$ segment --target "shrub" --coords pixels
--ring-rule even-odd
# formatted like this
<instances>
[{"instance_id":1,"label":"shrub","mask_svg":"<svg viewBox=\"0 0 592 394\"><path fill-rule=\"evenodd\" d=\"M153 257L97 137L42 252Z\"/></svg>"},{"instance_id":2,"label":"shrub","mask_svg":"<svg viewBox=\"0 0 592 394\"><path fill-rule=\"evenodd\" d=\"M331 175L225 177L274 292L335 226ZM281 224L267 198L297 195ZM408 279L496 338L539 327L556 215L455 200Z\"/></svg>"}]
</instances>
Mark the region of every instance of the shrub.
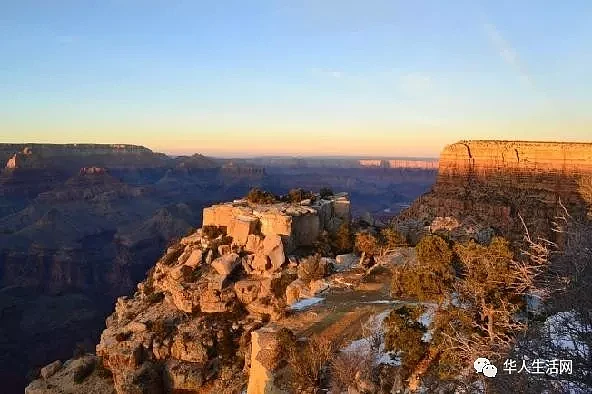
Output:
<instances>
[{"instance_id":1,"label":"shrub","mask_svg":"<svg viewBox=\"0 0 592 394\"><path fill-rule=\"evenodd\" d=\"M147 299L150 304L154 304L162 302L164 300L165 296L163 292L158 292L154 293L151 293L148 297Z\"/></svg>"},{"instance_id":2,"label":"shrub","mask_svg":"<svg viewBox=\"0 0 592 394\"><path fill-rule=\"evenodd\" d=\"M202 234L206 237L210 239L215 239L224 234L224 232L220 227L212 225L207 225L202 227Z\"/></svg>"},{"instance_id":3,"label":"shrub","mask_svg":"<svg viewBox=\"0 0 592 394\"><path fill-rule=\"evenodd\" d=\"M162 263L165 265L170 266L175 264L183 252L184 251L183 247L179 246L169 253L166 254L162 259Z\"/></svg>"},{"instance_id":4,"label":"shrub","mask_svg":"<svg viewBox=\"0 0 592 394\"><path fill-rule=\"evenodd\" d=\"M354 246L354 237L349 223L343 222L337 231L332 237L331 244L336 253L346 253L351 252Z\"/></svg>"},{"instance_id":5,"label":"shrub","mask_svg":"<svg viewBox=\"0 0 592 394\"><path fill-rule=\"evenodd\" d=\"M390 227L387 227L381 231L381 235L385 250L391 250L397 247L407 246L407 241L405 236L401 233Z\"/></svg>"},{"instance_id":6,"label":"shrub","mask_svg":"<svg viewBox=\"0 0 592 394\"><path fill-rule=\"evenodd\" d=\"M421 340L427 328L417 320L425 310L422 306L401 306L390 313L384 322L385 334L385 348L390 351L395 351L400 352L402 367L408 371L412 370L424 356L427 350L427 344Z\"/></svg>"},{"instance_id":7,"label":"shrub","mask_svg":"<svg viewBox=\"0 0 592 394\"><path fill-rule=\"evenodd\" d=\"M416 248L418 259L417 264L405 264L394 268L393 273L392 287L391 289L394 296L399 296L414 297L422 301L442 301L450 297L451 290L455 277L455 273L452 264L452 252L445 241L441 238L437 236L429 236L422 239Z\"/></svg>"},{"instance_id":8,"label":"shrub","mask_svg":"<svg viewBox=\"0 0 592 394\"><path fill-rule=\"evenodd\" d=\"M330 268L327 264L323 262L320 255L316 253L316 255L310 257L301 262L298 267L298 277L305 282L309 282L323 278L330 273Z\"/></svg>"},{"instance_id":9,"label":"shrub","mask_svg":"<svg viewBox=\"0 0 592 394\"><path fill-rule=\"evenodd\" d=\"M334 193L332 189L328 187L324 187L320 189L320 196L322 199L326 199L334 195Z\"/></svg>"},{"instance_id":10,"label":"shrub","mask_svg":"<svg viewBox=\"0 0 592 394\"><path fill-rule=\"evenodd\" d=\"M334 344L326 338L317 336L312 336L305 344L293 346L288 350L287 360L289 369L290 383L293 389L297 392L316 392L321 385L325 376L326 369L333 356L335 349Z\"/></svg>"},{"instance_id":11,"label":"shrub","mask_svg":"<svg viewBox=\"0 0 592 394\"><path fill-rule=\"evenodd\" d=\"M90 359L81 359L81 363L76 368L74 371L73 379L76 384L82 383L86 378L92 374L95 368L96 364L94 360Z\"/></svg>"},{"instance_id":12,"label":"shrub","mask_svg":"<svg viewBox=\"0 0 592 394\"><path fill-rule=\"evenodd\" d=\"M272 193L267 191L264 191L258 188L254 188L249 191L247 196L247 200L251 203L256 204L271 204L277 202L278 198Z\"/></svg>"},{"instance_id":13,"label":"shrub","mask_svg":"<svg viewBox=\"0 0 592 394\"><path fill-rule=\"evenodd\" d=\"M313 198L313 194L310 192L304 191L303 189L299 188L297 189L291 189L288 193L287 197L287 201L293 203L299 203L304 200Z\"/></svg>"},{"instance_id":14,"label":"shrub","mask_svg":"<svg viewBox=\"0 0 592 394\"><path fill-rule=\"evenodd\" d=\"M126 332L118 332L115 337L115 338L117 342L121 342L126 341L130 339L132 335L132 333L128 331L124 331Z\"/></svg>"},{"instance_id":15,"label":"shrub","mask_svg":"<svg viewBox=\"0 0 592 394\"><path fill-rule=\"evenodd\" d=\"M366 349L359 351L355 351L339 352L330 363L330 379L332 391L338 393L346 393L351 388L355 388L357 383L360 379L369 380L372 378L374 354Z\"/></svg>"},{"instance_id":16,"label":"shrub","mask_svg":"<svg viewBox=\"0 0 592 394\"><path fill-rule=\"evenodd\" d=\"M421 239L416 247L417 255L419 262L424 265L442 265L446 266L450 265L452 258L452 251L446 242L441 237L434 235L430 235Z\"/></svg>"},{"instance_id":17,"label":"shrub","mask_svg":"<svg viewBox=\"0 0 592 394\"><path fill-rule=\"evenodd\" d=\"M355 246L358 251L365 254L367 256L374 256L378 254L380 250L378 241L376 237L370 233L366 232L361 232L356 234L355 239Z\"/></svg>"}]
</instances>

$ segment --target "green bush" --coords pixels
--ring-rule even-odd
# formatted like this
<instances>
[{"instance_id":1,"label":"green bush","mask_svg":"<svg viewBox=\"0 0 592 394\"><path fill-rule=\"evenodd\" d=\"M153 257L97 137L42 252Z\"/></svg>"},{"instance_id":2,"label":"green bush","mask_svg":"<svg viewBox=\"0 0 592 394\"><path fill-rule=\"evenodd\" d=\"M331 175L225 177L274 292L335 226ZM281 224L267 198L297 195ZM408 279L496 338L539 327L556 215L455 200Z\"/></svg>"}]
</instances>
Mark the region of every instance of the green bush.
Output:
<instances>
[{"instance_id":1,"label":"green bush","mask_svg":"<svg viewBox=\"0 0 592 394\"><path fill-rule=\"evenodd\" d=\"M272 204L278 202L278 198L272 192L264 191L258 188L252 188L249 192L247 196L247 200L251 203L256 204Z\"/></svg>"},{"instance_id":2,"label":"green bush","mask_svg":"<svg viewBox=\"0 0 592 394\"><path fill-rule=\"evenodd\" d=\"M339 254L352 252L354 245L354 238L350 223L344 222L339 228L336 233L332 236L331 245L335 252Z\"/></svg>"},{"instance_id":3,"label":"green bush","mask_svg":"<svg viewBox=\"0 0 592 394\"><path fill-rule=\"evenodd\" d=\"M386 350L400 352L402 367L407 371L411 371L424 356L427 350L427 344L421 340L427 329L422 323L418 322L419 318L424 311L424 307L420 306L401 306L391 312L384 321L385 335L385 346Z\"/></svg>"},{"instance_id":4,"label":"green bush","mask_svg":"<svg viewBox=\"0 0 592 394\"><path fill-rule=\"evenodd\" d=\"M390 250L399 247L407 246L408 245L406 237L401 233L390 227L388 227L381 230L381 234L382 242L386 250Z\"/></svg>"},{"instance_id":5,"label":"green bush","mask_svg":"<svg viewBox=\"0 0 592 394\"><path fill-rule=\"evenodd\" d=\"M450 265L452 258L452 252L445 240L438 236L434 235L430 235L422 238L416 247L419 263L423 265L448 266Z\"/></svg>"},{"instance_id":6,"label":"green bush","mask_svg":"<svg viewBox=\"0 0 592 394\"><path fill-rule=\"evenodd\" d=\"M441 238L437 236L429 236L423 238L416 247L418 259L417 264L405 264L398 266L393 269L392 287L391 288L393 296L398 297L407 297L416 298L421 301L443 301L449 298L455 277L455 274L452 263L452 252L447 243Z\"/></svg>"}]
</instances>

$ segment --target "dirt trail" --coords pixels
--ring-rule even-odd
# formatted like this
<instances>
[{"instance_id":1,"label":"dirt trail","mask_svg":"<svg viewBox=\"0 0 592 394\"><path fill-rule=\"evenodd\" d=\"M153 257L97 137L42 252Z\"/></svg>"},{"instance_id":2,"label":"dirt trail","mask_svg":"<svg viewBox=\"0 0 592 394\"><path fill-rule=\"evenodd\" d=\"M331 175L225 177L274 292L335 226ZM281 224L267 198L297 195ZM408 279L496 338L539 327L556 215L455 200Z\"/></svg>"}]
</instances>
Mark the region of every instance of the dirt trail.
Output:
<instances>
[{"instance_id":1,"label":"dirt trail","mask_svg":"<svg viewBox=\"0 0 592 394\"><path fill-rule=\"evenodd\" d=\"M342 273L332 275L329 279L331 287L327 292L319 296L324 300L301 311L297 311L281 321L280 325L290 329L299 337L308 337L313 334L321 335L332 341L338 341L345 344L362 337L362 327L371 317L384 311L401 302L392 298L390 292L392 273L389 267L415 257L404 250L389 263L378 267L368 274L362 269L358 268Z\"/></svg>"}]
</instances>

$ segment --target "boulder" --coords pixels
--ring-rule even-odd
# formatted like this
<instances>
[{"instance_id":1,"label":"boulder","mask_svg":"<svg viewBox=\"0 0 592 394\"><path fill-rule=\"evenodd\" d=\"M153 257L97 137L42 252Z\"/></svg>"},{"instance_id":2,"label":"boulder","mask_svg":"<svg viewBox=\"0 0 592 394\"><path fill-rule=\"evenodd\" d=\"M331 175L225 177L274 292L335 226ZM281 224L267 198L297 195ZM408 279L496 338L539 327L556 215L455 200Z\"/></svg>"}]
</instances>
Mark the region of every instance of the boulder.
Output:
<instances>
[{"instance_id":1,"label":"boulder","mask_svg":"<svg viewBox=\"0 0 592 394\"><path fill-rule=\"evenodd\" d=\"M265 236L274 236L279 235L290 236L292 233L292 217L277 211L272 211L270 212L266 212L262 214L260 219L261 225L261 233Z\"/></svg>"},{"instance_id":2,"label":"boulder","mask_svg":"<svg viewBox=\"0 0 592 394\"><path fill-rule=\"evenodd\" d=\"M256 252L262 247L263 237L259 235L252 234L247 237L247 241L245 247L245 251L249 252L250 253L254 253Z\"/></svg>"},{"instance_id":3,"label":"boulder","mask_svg":"<svg viewBox=\"0 0 592 394\"><path fill-rule=\"evenodd\" d=\"M231 274L239 265L239 256L234 253L225 255L214 260L211 265L216 270L219 275L227 276Z\"/></svg>"},{"instance_id":4,"label":"boulder","mask_svg":"<svg viewBox=\"0 0 592 394\"><path fill-rule=\"evenodd\" d=\"M171 349L171 354L174 359L196 363L204 363L208 361L208 346L204 346L200 340L185 332L178 333L180 334L175 335Z\"/></svg>"},{"instance_id":5,"label":"boulder","mask_svg":"<svg viewBox=\"0 0 592 394\"><path fill-rule=\"evenodd\" d=\"M340 272L346 271L350 269L359 261L359 257L353 253L351 254L337 255L335 259L334 265L335 271Z\"/></svg>"},{"instance_id":6,"label":"boulder","mask_svg":"<svg viewBox=\"0 0 592 394\"><path fill-rule=\"evenodd\" d=\"M216 226L229 227L234 217L233 208L232 204L223 204L221 205L215 205L210 207L204 208L203 213L203 226Z\"/></svg>"},{"instance_id":7,"label":"boulder","mask_svg":"<svg viewBox=\"0 0 592 394\"><path fill-rule=\"evenodd\" d=\"M186 362L175 360L170 360L166 362L164 369L164 375L165 385L168 392L185 391L197 392L201 389L204 382L203 365L200 363Z\"/></svg>"},{"instance_id":8,"label":"boulder","mask_svg":"<svg viewBox=\"0 0 592 394\"><path fill-rule=\"evenodd\" d=\"M198 232L194 232L194 233L181 239L180 242L183 245L190 245L197 244L201 243L201 238L202 240L201 234Z\"/></svg>"},{"instance_id":9,"label":"boulder","mask_svg":"<svg viewBox=\"0 0 592 394\"><path fill-rule=\"evenodd\" d=\"M136 370L123 374L122 378L115 381L116 389L117 393L142 394L161 394L163 391L162 379L157 367L153 363L146 362L141 367Z\"/></svg>"},{"instance_id":10,"label":"boulder","mask_svg":"<svg viewBox=\"0 0 592 394\"><path fill-rule=\"evenodd\" d=\"M212 273L207 276L208 286L209 289L221 291L228 283L227 278L227 275L223 275L215 274Z\"/></svg>"},{"instance_id":11,"label":"boulder","mask_svg":"<svg viewBox=\"0 0 592 394\"><path fill-rule=\"evenodd\" d=\"M228 235L233 238L233 244L242 245L246 245L249 235L253 234L257 230L257 226L259 221L256 217L240 215L240 216L233 218L228 229Z\"/></svg>"},{"instance_id":12,"label":"boulder","mask_svg":"<svg viewBox=\"0 0 592 394\"><path fill-rule=\"evenodd\" d=\"M296 279L287 286L285 292L286 298L286 302L289 306L300 300L313 297L324 291L328 289L329 287L328 283L324 280L321 279L312 281L307 284L301 279Z\"/></svg>"},{"instance_id":13,"label":"boulder","mask_svg":"<svg viewBox=\"0 0 592 394\"><path fill-rule=\"evenodd\" d=\"M301 279L297 279L291 283L286 287L286 293L285 291L286 299L286 304L290 305L296 302L301 298L309 298L305 296L308 295L308 289L305 283Z\"/></svg>"},{"instance_id":14,"label":"boulder","mask_svg":"<svg viewBox=\"0 0 592 394\"><path fill-rule=\"evenodd\" d=\"M337 196L333 203L333 208L334 216L348 223L351 221L351 203L347 194L345 193Z\"/></svg>"},{"instance_id":15,"label":"boulder","mask_svg":"<svg viewBox=\"0 0 592 394\"><path fill-rule=\"evenodd\" d=\"M52 376L58 371L62 368L62 362L59 360L57 360L53 362L40 369L40 374L43 379L47 379Z\"/></svg>"},{"instance_id":16,"label":"boulder","mask_svg":"<svg viewBox=\"0 0 592 394\"><path fill-rule=\"evenodd\" d=\"M248 304L252 302L257 298L260 291L261 286L261 282L258 280L254 280L247 279L238 281L234 285L234 289L237 297L239 301L243 304Z\"/></svg>"},{"instance_id":17,"label":"boulder","mask_svg":"<svg viewBox=\"0 0 592 394\"><path fill-rule=\"evenodd\" d=\"M233 304L233 300L235 296L234 292L229 288L227 288L222 291L217 290L209 288L202 292L200 298L200 307L202 312L209 313L219 313L228 312L232 310L234 306Z\"/></svg>"},{"instance_id":18,"label":"boulder","mask_svg":"<svg viewBox=\"0 0 592 394\"><path fill-rule=\"evenodd\" d=\"M232 250L230 245L220 245L218 248L218 254L221 256L223 256L231 253Z\"/></svg>"},{"instance_id":19,"label":"boulder","mask_svg":"<svg viewBox=\"0 0 592 394\"><path fill-rule=\"evenodd\" d=\"M162 289L166 291L165 296L168 294L175 307L183 312L190 313L197 311L199 309L200 297L199 287L198 289L195 284L187 284L183 285L179 283L168 284L170 285Z\"/></svg>"},{"instance_id":20,"label":"boulder","mask_svg":"<svg viewBox=\"0 0 592 394\"><path fill-rule=\"evenodd\" d=\"M275 385L275 373L281 361L281 344L278 337L278 329L268 326L267 327L251 332L251 368L249 374L249 380L247 390L247 394L284 394L285 392Z\"/></svg>"},{"instance_id":21,"label":"boulder","mask_svg":"<svg viewBox=\"0 0 592 394\"><path fill-rule=\"evenodd\" d=\"M136 333L140 333L144 332L148 329L147 328L146 324L138 321L133 321L129 323L126 326L125 330L128 332Z\"/></svg>"},{"instance_id":22,"label":"boulder","mask_svg":"<svg viewBox=\"0 0 592 394\"><path fill-rule=\"evenodd\" d=\"M308 285L309 290L311 295L314 296L328 289L329 287L328 283L324 280L320 279L319 280L311 281Z\"/></svg>"},{"instance_id":23,"label":"boulder","mask_svg":"<svg viewBox=\"0 0 592 394\"><path fill-rule=\"evenodd\" d=\"M281 237L276 235L277 236L270 236L266 237L263 241L263 254L269 257L270 262L272 271L276 271L280 270L286 259L283 245Z\"/></svg>"},{"instance_id":24,"label":"boulder","mask_svg":"<svg viewBox=\"0 0 592 394\"><path fill-rule=\"evenodd\" d=\"M255 255L251 265L253 269L257 271L262 272L266 271L272 267L270 260L268 256L262 252L259 253Z\"/></svg>"}]
</instances>

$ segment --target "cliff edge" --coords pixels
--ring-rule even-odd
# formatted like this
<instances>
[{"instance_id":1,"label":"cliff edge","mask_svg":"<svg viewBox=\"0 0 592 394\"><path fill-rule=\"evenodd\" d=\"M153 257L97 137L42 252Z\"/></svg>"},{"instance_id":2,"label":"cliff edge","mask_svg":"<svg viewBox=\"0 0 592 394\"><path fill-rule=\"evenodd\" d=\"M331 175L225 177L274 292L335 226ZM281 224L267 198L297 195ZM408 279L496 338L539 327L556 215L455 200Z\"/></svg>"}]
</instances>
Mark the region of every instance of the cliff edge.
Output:
<instances>
[{"instance_id":1,"label":"cliff edge","mask_svg":"<svg viewBox=\"0 0 592 394\"><path fill-rule=\"evenodd\" d=\"M473 227L490 226L495 232L513 238L520 238L524 230L520 217L524 220L529 229L538 235L546 237L554 236L549 231L553 220L566 208L571 215L581 216L587 213L592 203L588 191L592 174L592 143L535 142L529 141L484 141L460 141L445 147L440 157L437 180L431 191L418 199L401 217L402 221L414 219L429 227L445 218Z\"/></svg>"}]
</instances>

